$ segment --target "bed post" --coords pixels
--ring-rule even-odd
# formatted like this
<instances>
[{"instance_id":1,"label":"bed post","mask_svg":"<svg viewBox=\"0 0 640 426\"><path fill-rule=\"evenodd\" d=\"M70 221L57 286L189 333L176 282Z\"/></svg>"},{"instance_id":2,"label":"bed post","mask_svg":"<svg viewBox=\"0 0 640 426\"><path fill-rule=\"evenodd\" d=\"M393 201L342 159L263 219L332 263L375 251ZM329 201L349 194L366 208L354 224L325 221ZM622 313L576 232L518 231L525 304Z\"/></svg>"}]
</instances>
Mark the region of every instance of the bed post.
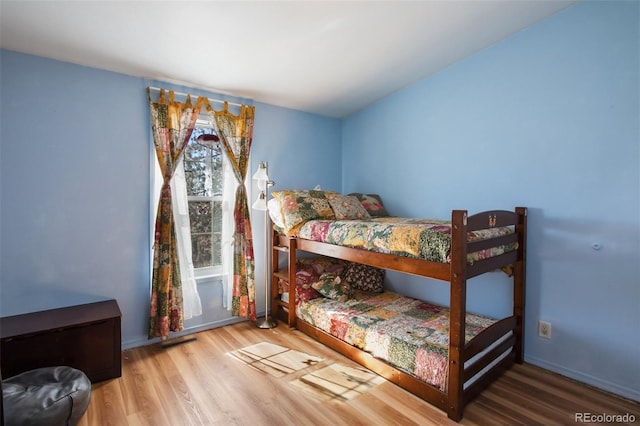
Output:
<instances>
[{"instance_id":1,"label":"bed post","mask_svg":"<svg viewBox=\"0 0 640 426\"><path fill-rule=\"evenodd\" d=\"M454 210L452 214L450 278L450 323L449 352L448 403L447 413L450 419L458 421L462 418L463 404L463 372L464 362L462 358L462 353L465 343L466 292L467 239L467 211L461 210Z\"/></svg>"},{"instance_id":2,"label":"bed post","mask_svg":"<svg viewBox=\"0 0 640 426\"><path fill-rule=\"evenodd\" d=\"M516 362L521 364L524 360L524 325L525 305L526 283L526 253L527 231L527 209L523 207L517 207L515 212L517 216L517 222L515 229L518 234L518 257L514 269L513 313L516 318L515 337L516 337L515 348L515 352Z\"/></svg>"},{"instance_id":3,"label":"bed post","mask_svg":"<svg viewBox=\"0 0 640 426\"><path fill-rule=\"evenodd\" d=\"M296 315L295 311L296 307L296 279L297 265L296 254L297 246L295 238L288 238L288 267L289 277L288 281L289 285L288 317L288 327L296 327Z\"/></svg>"},{"instance_id":4,"label":"bed post","mask_svg":"<svg viewBox=\"0 0 640 426\"><path fill-rule=\"evenodd\" d=\"M271 285L271 317L278 322L279 314L278 302L279 300L279 283L274 275L275 272L279 270L279 263L280 261L278 252L276 248L279 244L279 238L274 226L273 221L269 218L270 230L271 234L270 237L271 263L271 268L269 272L269 282Z\"/></svg>"}]
</instances>

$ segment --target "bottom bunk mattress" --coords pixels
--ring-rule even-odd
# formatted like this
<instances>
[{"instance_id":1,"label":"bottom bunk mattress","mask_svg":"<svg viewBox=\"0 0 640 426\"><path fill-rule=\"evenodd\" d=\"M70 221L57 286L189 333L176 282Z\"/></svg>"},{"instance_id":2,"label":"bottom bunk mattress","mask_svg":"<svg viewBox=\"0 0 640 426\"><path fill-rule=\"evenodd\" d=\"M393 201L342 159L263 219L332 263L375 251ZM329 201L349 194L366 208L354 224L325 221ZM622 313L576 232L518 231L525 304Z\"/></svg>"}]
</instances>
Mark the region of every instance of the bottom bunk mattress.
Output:
<instances>
[{"instance_id":1,"label":"bottom bunk mattress","mask_svg":"<svg viewBox=\"0 0 640 426\"><path fill-rule=\"evenodd\" d=\"M299 303L296 313L297 317L329 334L366 352L413 376L446 392L448 371L449 313L448 308L390 292L374 293L359 291L354 291L352 298L342 301L321 297ZM466 317L465 340L467 342L496 321L489 318L467 313Z\"/></svg>"}]
</instances>

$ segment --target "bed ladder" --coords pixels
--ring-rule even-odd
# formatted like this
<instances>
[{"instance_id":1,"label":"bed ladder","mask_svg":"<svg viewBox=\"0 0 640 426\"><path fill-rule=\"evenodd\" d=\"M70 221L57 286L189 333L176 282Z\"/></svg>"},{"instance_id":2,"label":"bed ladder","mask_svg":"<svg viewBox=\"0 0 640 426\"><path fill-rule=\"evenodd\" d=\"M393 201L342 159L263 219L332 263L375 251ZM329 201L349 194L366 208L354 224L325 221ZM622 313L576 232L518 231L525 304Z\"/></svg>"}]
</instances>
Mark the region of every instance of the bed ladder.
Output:
<instances>
[{"instance_id":1,"label":"bed ladder","mask_svg":"<svg viewBox=\"0 0 640 426\"><path fill-rule=\"evenodd\" d=\"M272 239L271 292L271 314L273 318L281 320L287 323L289 327L295 327L296 323L295 308L296 241L295 238L291 238L278 234L272 226ZM279 290L279 284L281 281L285 282L289 290L289 297L288 301L282 300ZM286 258L282 266L280 261L282 253L286 254Z\"/></svg>"}]
</instances>

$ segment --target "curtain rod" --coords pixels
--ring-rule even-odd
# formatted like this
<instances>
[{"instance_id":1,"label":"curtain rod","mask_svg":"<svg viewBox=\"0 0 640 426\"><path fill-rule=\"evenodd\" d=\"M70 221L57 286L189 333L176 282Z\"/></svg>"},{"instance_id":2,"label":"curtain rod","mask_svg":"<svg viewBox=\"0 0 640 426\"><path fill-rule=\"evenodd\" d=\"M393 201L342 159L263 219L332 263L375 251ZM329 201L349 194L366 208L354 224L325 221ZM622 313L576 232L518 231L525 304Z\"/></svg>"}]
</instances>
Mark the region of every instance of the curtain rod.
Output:
<instances>
[{"instance_id":1,"label":"curtain rod","mask_svg":"<svg viewBox=\"0 0 640 426\"><path fill-rule=\"evenodd\" d=\"M223 105L226 101L227 102L228 105L238 106L242 107L242 104L227 101L220 100L204 96L202 96L207 98L210 102L222 103ZM196 95L175 91L173 91L175 96L176 95L181 96L187 97L185 96L198 97L198 95ZM149 89L152 90L158 91L162 90L161 88L149 86ZM166 91L170 91L170 89L163 89Z\"/></svg>"}]
</instances>

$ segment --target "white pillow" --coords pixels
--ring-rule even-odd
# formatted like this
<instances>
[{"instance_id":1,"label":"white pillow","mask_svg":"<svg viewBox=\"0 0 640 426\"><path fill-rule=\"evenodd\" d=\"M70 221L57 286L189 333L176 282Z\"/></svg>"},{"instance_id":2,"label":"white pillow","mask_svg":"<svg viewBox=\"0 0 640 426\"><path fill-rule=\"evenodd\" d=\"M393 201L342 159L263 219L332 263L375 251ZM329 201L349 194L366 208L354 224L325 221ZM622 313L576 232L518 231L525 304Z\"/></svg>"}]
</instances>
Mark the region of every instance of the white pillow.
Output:
<instances>
[{"instance_id":1,"label":"white pillow","mask_svg":"<svg viewBox=\"0 0 640 426\"><path fill-rule=\"evenodd\" d=\"M275 198L271 198L273 199L268 200L267 205L270 217L273 223L278 227L282 229L285 228L280 201Z\"/></svg>"}]
</instances>

